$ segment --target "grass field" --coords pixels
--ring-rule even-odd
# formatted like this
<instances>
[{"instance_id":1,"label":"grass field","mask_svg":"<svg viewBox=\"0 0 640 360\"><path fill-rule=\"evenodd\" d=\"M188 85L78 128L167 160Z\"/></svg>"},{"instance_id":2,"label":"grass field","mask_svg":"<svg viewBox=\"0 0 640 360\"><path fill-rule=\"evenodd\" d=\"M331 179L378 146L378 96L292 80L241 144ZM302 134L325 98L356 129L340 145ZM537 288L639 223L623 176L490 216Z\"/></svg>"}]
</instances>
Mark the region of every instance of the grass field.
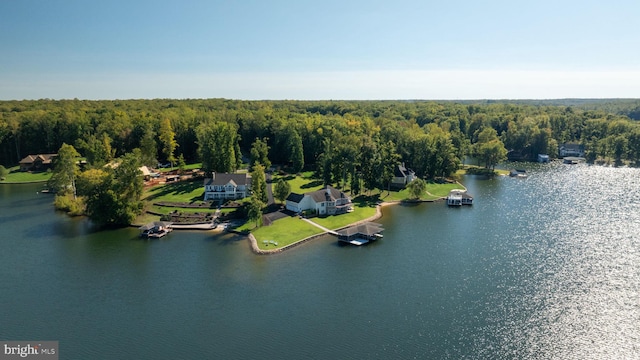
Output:
<instances>
[{"instance_id":1,"label":"grass field","mask_svg":"<svg viewBox=\"0 0 640 360\"><path fill-rule=\"evenodd\" d=\"M190 203L203 200L204 194L204 186L202 180L197 180L193 181L184 181L162 185L157 186L146 190L143 196L145 200L157 202L163 201L172 202L179 202Z\"/></svg>"},{"instance_id":2,"label":"grass field","mask_svg":"<svg viewBox=\"0 0 640 360\"><path fill-rule=\"evenodd\" d=\"M349 213L324 217L316 217L311 219L312 221L329 229L334 230L365 219L375 215L376 211L375 205L369 205L366 203L354 203L354 212Z\"/></svg>"},{"instance_id":3,"label":"grass field","mask_svg":"<svg viewBox=\"0 0 640 360\"><path fill-rule=\"evenodd\" d=\"M261 227L252 232L257 241L258 247L263 250L272 250L286 246L310 236L317 234L322 233L322 230L296 217L288 217L275 221L272 225ZM270 244L266 245L262 242L266 240L269 241L274 241L278 243L278 245Z\"/></svg>"},{"instance_id":4,"label":"grass field","mask_svg":"<svg viewBox=\"0 0 640 360\"><path fill-rule=\"evenodd\" d=\"M323 181L319 179L313 177L314 173L313 171L302 172L300 176L293 175L281 176L274 176L271 183L275 185L279 178L282 178L288 182L291 187L291 192L301 194L318 190L323 187Z\"/></svg>"},{"instance_id":5,"label":"grass field","mask_svg":"<svg viewBox=\"0 0 640 360\"><path fill-rule=\"evenodd\" d=\"M49 180L52 174L51 172L34 172L36 173L28 172L23 172L19 170L18 166L7 169L11 172L6 176L4 181L0 181L0 183L18 183L41 182L45 182Z\"/></svg>"},{"instance_id":6,"label":"grass field","mask_svg":"<svg viewBox=\"0 0 640 360\"><path fill-rule=\"evenodd\" d=\"M156 213L165 214L165 215L171 213L175 211L182 213L194 214L197 213L212 213L212 214L216 212L216 208L188 208L176 207L164 206L150 205L147 211L152 211ZM230 210L224 212L229 212L235 209L222 209L225 210Z\"/></svg>"}]
</instances>

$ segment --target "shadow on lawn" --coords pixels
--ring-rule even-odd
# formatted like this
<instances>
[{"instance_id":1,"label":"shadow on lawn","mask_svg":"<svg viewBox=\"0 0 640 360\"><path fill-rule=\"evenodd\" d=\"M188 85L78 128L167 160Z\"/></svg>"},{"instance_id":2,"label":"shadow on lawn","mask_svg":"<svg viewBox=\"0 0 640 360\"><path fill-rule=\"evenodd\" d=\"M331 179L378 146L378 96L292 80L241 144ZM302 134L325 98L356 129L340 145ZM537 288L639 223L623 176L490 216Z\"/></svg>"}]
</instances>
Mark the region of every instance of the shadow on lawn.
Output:
<instances>
[{"instance_id":1,"label":"shadow on lawn","mask_svg":"<svg viewBox=\"0 0 640 360\"><path fill-rule=\"evenodd\" d=\"M360 207L373 206L377 205L381 200L380 198L380 194L368 195L367 195L362 194L351 200L353 203Z\"/></svg>"},{"instance_id":2,"label":"shadow on lawn","mask_svg":"<svg viewBox=\"0 0 640 360\"><path fill-rule=\"evenodd\" d=\"M315 180L306 184L299 186L303 189L311 188L319 186L323 184L323 181L321 180Z\"/></svg>"},{"instance_id":3,"label":"shadow on lawn","mask_svg":"<svg viewBox=\"0 0 640 360\"><path fill-rule=\"evenodd\" d=\"M161 189L157 190L152 190L152 194L147 197L146 200L152 200L164 196L171 194L177 194L177 195L190 193L199 188L203 188L202 181L182 181L178 182L164 185ZM188 200L192 202L202 200L202 196L195 196Z\"/></svg>"}]
</instances>

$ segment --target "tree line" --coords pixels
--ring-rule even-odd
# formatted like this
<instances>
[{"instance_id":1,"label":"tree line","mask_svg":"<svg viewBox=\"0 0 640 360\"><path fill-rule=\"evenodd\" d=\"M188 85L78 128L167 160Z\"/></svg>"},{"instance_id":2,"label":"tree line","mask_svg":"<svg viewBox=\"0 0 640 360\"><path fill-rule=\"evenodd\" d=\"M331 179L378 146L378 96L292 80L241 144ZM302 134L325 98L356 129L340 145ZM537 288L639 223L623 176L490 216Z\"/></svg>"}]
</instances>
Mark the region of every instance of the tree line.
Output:
<instances>
[{"instance_id":1,"label":"tree line","mask_svg":"<svg viewBox=\"0 0 640 360\"><path fill-rule=\"evenodd\" d=\"M66 100L0 101L0 164L11 167L28 154L56 152L64 143L72 145L96 167L140 148L142 163L154 165L158 162L201 161L208 171L233 171L251 156L251 149L257 139L263 142L270 163L287 165L298 172L302 167L319 170L327 182L344 182L358 176L368 188L389 178L387 162L403 161L423 178L447 176L469 155L476 157L489 168L503 159L506 150L522 159L535 159L538 153L546 153L554 157L560 144L567 142L584 144L590 160L602 159L637 164L640 159L640 130L637 123L623 113L634 114L639 102L627 100L587 103L572 106L498 102L370 101L245 101L220 99L186 100L159 99L100 101Z\"/></svg>"}]
</instances>

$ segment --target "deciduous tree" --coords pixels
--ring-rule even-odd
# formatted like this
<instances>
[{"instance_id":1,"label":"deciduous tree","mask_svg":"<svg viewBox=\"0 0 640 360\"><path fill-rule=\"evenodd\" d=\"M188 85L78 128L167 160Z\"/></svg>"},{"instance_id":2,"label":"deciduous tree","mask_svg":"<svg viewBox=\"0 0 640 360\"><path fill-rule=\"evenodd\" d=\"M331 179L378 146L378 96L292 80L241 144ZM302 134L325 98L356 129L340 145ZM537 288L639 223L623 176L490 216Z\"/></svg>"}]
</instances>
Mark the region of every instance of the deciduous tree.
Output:
<instances>
[{"instance_id":1,"label":"deciduous tree","mask_svg":"<svg viewBox=\"0 0 640 360\"><path fill-rule=\"evenodd\" d=\"M268 201L266 178L263 165L259 163L255 163L251 175L252 178L251 185L252 196L257 199L263 203L267 203Z\"/></svg>"},{"instance_id":2,"label":"deciduous tree","mask_svg":"<svg viewBox=\"0 0 640 360\"><path fill-rule=\"evenodd\" d=\"M426 190L426 183L423 179L418 178L409 183L407 186L410 195L412 199L418 199L423 195Z\"/></svg>"},{"instance_id":3,"label":"deciduous tree","mask_svg":"<svg viewBox=\"0 0 640 360\"><path fill-rule=\"evenodd\" d=\"M171 164L172 168L176 160L174 153L178 145L175 139L175 133L169 119L165 119L160 123L159 132L159 138L162 145L162 153Z\"/></svg>"},{"instance_id":4,"label":"deciduous tree","mask_svg":"<svg viewBox=\"0 0 640 360\"><path fill-rule=\"evenodd\" d=\"M291 192L291 187L289 183L281 178L277 180L277 182L274 189L274 197L284 203L285 200Z\"/></svg>"},{"instance_id":5,"label":"deciduous tree","mask_svg":"<svg viewBox=\"0 0 640 360\"><path fill-rule=\"evenodd\" d=\"M78 163L78 158L80 155L72 145L67 145L65 142L58 151L58 155L54 161L54 166L52 176L48 182L48 186L57 193L61 195L69 193L76 197L76 177L79 171Z\"/></svg>"}]
</instances>

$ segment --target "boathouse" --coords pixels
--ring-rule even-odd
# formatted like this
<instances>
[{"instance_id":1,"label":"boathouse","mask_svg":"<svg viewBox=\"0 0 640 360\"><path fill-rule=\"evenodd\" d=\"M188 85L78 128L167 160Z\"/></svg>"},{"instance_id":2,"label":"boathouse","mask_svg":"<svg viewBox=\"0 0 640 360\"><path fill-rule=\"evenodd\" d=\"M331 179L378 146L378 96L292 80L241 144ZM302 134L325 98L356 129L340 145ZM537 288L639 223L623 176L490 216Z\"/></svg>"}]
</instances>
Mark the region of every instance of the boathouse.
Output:
<instances>
[{"instance_id":1,"label":"boathouse","mask_svg":"<svg viewBox=\"0 0 640 360\"><path fill-rule=\"evenodd\" d=\"M451 190L447 198L447 205L452 206L472 205L473 201L473 197L464 190L455 189Z\"/></svg>"},{"instance_id":2,"label":"boathouse","mask_svg":"<svg viewBox=\"0 0 640 360\"><path fill-rule=\"evenodd\" d=\"M173 230L171 225L174 223L163 221L157 221L144 225L139 228L141 232L140 236L144 238L158 238L164 236Z\"/></svg>"},{"instance_id":3,"label":"boathouse","mask_svg":"<svg viewBox=\"0 0 640 360\"><path fill-rule=\"evenodd\" d=\"M380 223L367 222L362 224L353 226L339 231L337 232L339 241L349 243L355 245L362 245L367 243L378 239L384 237L381 233L385 230Z\"/></svg>"}]
</instances>

